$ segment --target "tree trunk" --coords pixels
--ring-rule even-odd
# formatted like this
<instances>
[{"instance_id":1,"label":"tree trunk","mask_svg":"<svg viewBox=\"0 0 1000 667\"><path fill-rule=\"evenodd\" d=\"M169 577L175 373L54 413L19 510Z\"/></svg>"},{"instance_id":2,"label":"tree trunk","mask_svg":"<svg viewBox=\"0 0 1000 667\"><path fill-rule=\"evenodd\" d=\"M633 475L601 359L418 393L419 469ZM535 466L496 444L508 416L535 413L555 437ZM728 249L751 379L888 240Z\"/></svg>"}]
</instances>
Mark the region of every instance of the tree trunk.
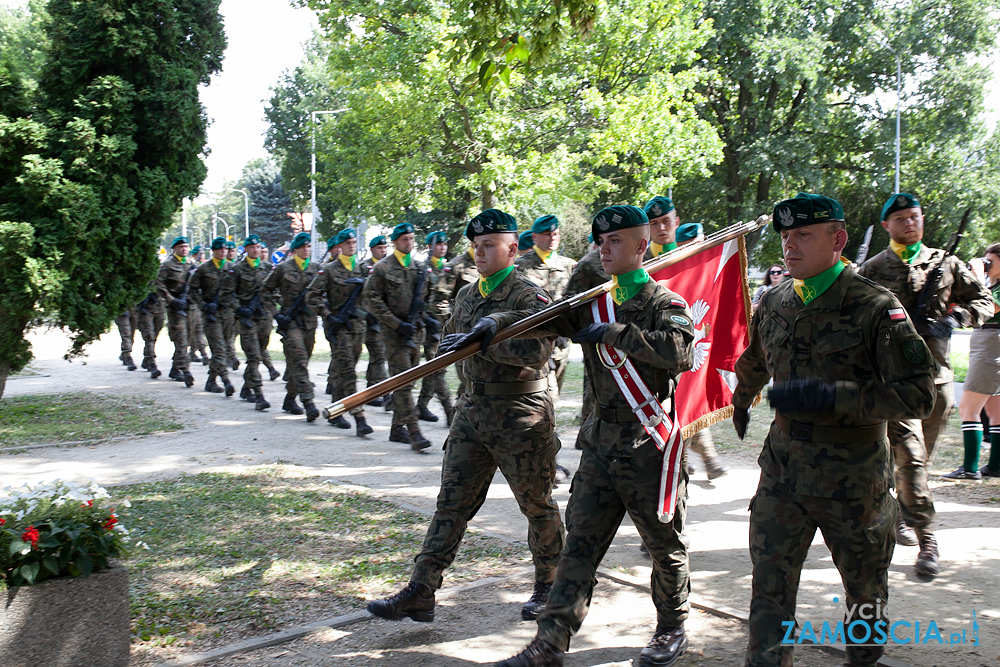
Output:
<instances>
[{"instance_id":1,"label":"tree trunk","mask_svg":"<svg viewBox=\"0 0 1000 667\"><path fill-rule=\"evenodd\" d=\"M772 199L769 194L771 185L773 178L773 172L768 171L766 172L761 172L758 177L757 189L755 203L759 205L768 202Z\"/></svg>"},{"instance_id":2,"label":"tree trunk","mask_svg":"<svg viewBox=\"0 0 1000 667\"><path fill-rule=\"evenodd\" d=\"M10 362L7 360L0 360L0 399L2 399L5 388L5 384L10 372L11 366Z\"/></svg>"},{"instance_id":3,"label":"tree trunk","mask_svg":"<svg viewBox=\"0 0 1000 667\"><path fill-rule=\"evenodd\" d=\"M482 210L485 210L497 207L497 200L494 192L488 185L484 184L481 187L481 204Z\"/></svg>"},{"instance_id":4,"label":"tree trunk","mask_svg":"<svg viewBox=\"0 0 1000 667\"><path fill-rule=\"evenodd\" d=\"M742 215L743 185L739 175L739 158L736 150L727 146L723 148L726 177L727 224L731 225L738 221Z\"/></svg>"}]
</instances>

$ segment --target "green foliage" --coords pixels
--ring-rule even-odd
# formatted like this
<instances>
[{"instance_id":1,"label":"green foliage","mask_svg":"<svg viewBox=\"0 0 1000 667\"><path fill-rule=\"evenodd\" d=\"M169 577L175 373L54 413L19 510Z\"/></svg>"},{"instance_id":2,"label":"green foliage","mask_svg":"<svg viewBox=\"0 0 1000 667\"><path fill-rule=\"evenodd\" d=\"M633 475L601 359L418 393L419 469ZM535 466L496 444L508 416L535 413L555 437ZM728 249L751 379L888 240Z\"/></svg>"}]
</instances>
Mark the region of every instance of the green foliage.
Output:
<instances>
[{"instance_id":1,"label":"green foliage","mask_svg":"<svg viewBox=\"0 0 1000 667\"><path fill-rule=\"evenodd\" d=\"M277 162L272 159L253 161L245 167L240 186L248 191L250 200L250 218L251 232L257 234L267 243L268 247L276 249L283 243L290 241L292 235L288 213L295 210L291 199L283 185L283 178Z\"/></svg>"}]
</instances>

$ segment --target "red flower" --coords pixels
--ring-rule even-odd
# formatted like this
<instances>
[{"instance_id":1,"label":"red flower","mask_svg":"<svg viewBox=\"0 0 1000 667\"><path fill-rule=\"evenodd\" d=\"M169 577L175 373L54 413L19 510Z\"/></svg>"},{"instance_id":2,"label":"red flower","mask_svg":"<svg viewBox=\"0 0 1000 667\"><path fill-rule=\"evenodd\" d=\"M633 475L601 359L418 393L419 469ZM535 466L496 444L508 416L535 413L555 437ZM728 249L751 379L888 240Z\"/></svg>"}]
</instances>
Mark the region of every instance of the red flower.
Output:
<instances>
[{"instance_id":1,"label":"red flower","mask_svg":"<svg viewBox=\"0 0 1000 667\"><path fill-rule=\"evenodd\" d=\"M29 528L22 534L21 539L25 542L29 543L33 548L36 547L40 537L38 530L33 526L29 526Z\"/></svg>"},{"instance_id":2,"label":"red flower","mask_svg":"<svg viewBox=\"0 0 1000 667\"><path fill-rule=\"evenodd\" d=\"M88 500L87 502L81 505L81 507L89 507L93 506L93 500Z\"/></svg>"},{"instance_id":3,"label":"red flower","mask_svg":"<svg viewBox=\"0 0 1000 667\"><path fill-rule=\"evenodd\" d=\"M0 526L4 525L7 522L2 518L0 518Z\"/></svg>"},{"instance_id":4,"label":"red flower","mask_svg":"<svg viewBox=\"0 0 1000 667\"><path fill-rule=\"evenodd\" d=\"M113 513L106 521L103 525L103 529L104 528L109 531L113 530L118 521L117 517Z\"/></svg>"}]
</instances>

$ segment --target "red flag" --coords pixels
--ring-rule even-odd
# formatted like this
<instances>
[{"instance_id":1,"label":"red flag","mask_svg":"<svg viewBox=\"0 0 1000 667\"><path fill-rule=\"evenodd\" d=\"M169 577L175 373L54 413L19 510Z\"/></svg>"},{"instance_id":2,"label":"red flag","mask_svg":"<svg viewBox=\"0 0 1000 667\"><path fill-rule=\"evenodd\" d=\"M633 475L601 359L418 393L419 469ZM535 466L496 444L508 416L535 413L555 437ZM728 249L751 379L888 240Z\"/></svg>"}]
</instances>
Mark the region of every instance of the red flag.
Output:
<instances>
[{"instance_id":1,"label":"red flag","mask_svg":"<svg viewBox=\"0 0 1000 667\"><path fill-rule=\"evenodd\" d=\"M708 249L653 274L653 278L686 299L695 329L694 363L691 370L681 375L675 396L678 420L683 426L683 435L686 439L706 427L730 417L732 413L732 395L736 385L735 363L749 343L750 297L746 279L747 271L746 251L743 236L735 240Z\"/></svg>"}]
</instances>

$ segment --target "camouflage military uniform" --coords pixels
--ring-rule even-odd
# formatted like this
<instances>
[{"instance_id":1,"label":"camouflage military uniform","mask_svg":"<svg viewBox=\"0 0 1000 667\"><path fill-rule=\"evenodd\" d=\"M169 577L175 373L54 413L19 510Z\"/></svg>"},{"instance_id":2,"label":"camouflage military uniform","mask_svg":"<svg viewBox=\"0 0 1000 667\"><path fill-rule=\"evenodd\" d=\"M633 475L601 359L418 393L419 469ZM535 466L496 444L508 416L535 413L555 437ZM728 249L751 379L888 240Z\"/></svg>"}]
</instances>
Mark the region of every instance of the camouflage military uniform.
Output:
<instances>
[{"instance_id":1,"label":"camouflage military uniform","mask_svg":"<svg viewBox=\"0 0 1000 667\"><path fill-rule=\"evenodd\" d=\"M425 307L425 316L435 318L442 328L451 316L451 298L455 281L451 267L446 264L439 268L434 268L432 264L429 269L428 280L430 284L428 297ZM452 415L453 408L451 396L446 383L446 369L437 372L422 379L421 388L417 404L426 408L432 398L436 395L447 415ZM440 339L440 334L436 337L428 336L424 344L424 356L427 361L437 356Z\"/></svg>"},{"instance_id":2,"label":"camouflage military uniform","mask_svg":"<svg viewBox=\"0 0 1000 667\"><path fill-rule=\"evenodd\" d=\"M240 343L246 357L243 377L245 387L251 390L263 387L258 365L263 361L263 353L267 347L271 331L274 299L273 294L264 288L264 282L272 270L272 265L262 258L255 268L247 258L234 265L236 309L236 316L239 323ZM260 297L260 308L250 311L249 306L258 293Z\"/></svg>"},{"instance_id":3,"label":"camouflage military uniform","mask_svg":"<svg viewBox=\"0 0 1000 667\"><path fill-rule=\"evenodd\" d=\"M156 291L159 299L167 308L168 334L175 347L173 358L173 367L182 372L187 371L189 362L188 351L188 325L187 318L170 305L185 293L189 272L189 264L178 261L175 255L171 254L161 265L156 278Z\"/></svg>"},{"instance_id":4,"label":"camouflage military uniform","mask_svg":"<svg viewBox=\"0 0 1000 667\"><path fill-rule=\"evenodd\" d=\"M282 344L285 356L287 377L286 392L288 396L297 396L304 401L312 401L314 393L308 372L308 366L315 342L315 332L317 325L316 315L304 298L297 317L282 333ZM297 298L306 290L318 271L310 260L304 270L300 269L294 257L278 265L269 275L264 282L265 290L279 293L281 312L287 313L292 307Z\"/></svg>"},{"instance_id":5,"label":"camouflage military uniform","mask_svg":"<svg viewBox=\"0 0 1000 667\"><path fill-rule=\"evenodd\" d=\"M576 261L553 252L547 260L543 260L533 248L516 260L516 264L530 280L544 288L556 303L563 299L570 276L576 265ZM551 379L556 398L561 391L570 353L570 342L568 338L560 338L556 342L552 359L554 373Z\"/></svg>"},{"instance_id":6,"label":"camouflage military uniform","mask_svg":"<svg viewBox=\"0 0 1000 667\"><path fill-rule=\"evenodd\" d=\"M131 356L135 334L138 329L138 313L137 306L132 306L115 319L115 323L119 331L121 339L121 353L119 359L123 361L126 356Z\"/></svg>"},{"instance_id":7,"label":"camouflage military uniform","mask_svg":"<svg viewBox=\"0 0 1000 667\"><path fill-rule=\"evenodd\" d=\"M232 318L235 300L234 292L236 281L232 264L223 259L217 267L214 260L210 259L199 266L191 276L189 283L191 300L203 314L205 334L212 353L208 377L210 381L218 377L228 384L228 355L224 327L224 319L227 315Z\"/></svg>"},{"instance_id":8,"label":"camouflage military uniform","mask_svg":"<svg viewBox=\"0 0 1000 667\"><path fill-rule=\"evenodd\" d=\"M137 305L138 319L138 327L144 342L142 368L149 370L156 367L155 344L159 334L163 327L165 314L164 302L156 295L155 284L151 286L154 290L142 301Z\"/></svg>"},{"instance_id":9,"label":"camouflage military uniform","mask_svg":"<svg viewBox=\"0 0 1000 667\"><path fill-rule=\"evenodd\" d=\"M793 622L801 568L817 528L821 530L845 586L847 607L880 601L883 619L888 595L888 567L895 543L896 502L888 491L892 484L891 461L885 426L886 419L919 418L929 413L934 399L933 365L927 348L891 294L845 267L830 287L806 306L794 291L791 279L764 293L751 322L749 345L735 366L738 383L733 400L735 409L748 409L758 392L773 378L776 386L792 379L813 377L836 385L836 402L832 413L776 415L758 460L761 470L760 484L751 505L750 550L753 572L747 665L791 665L793 647L781 644L785 621ZM874 665L885 647L849 647L846 651L851 665ZM873 612L867 619L856 615L844 622L865 621L870 627L877 619Z\"/></svg>"},{"instance_id":10,"label":"camouflage military uniform","mask_svg":"<svg viewBox=\"0 0 1000 667\"><path fill-rule=\"evenodd\" d=\"M954 405L953 374L950 364L950 339L926 335L920 323L916 323L939 368L935 376L936 398L933 411L927 419L893 420L889 422L889 438L896 466L896 486L904 520L920 534L933 533L935 511L927 477L927 467L934 458L938 438L946 426ZM913 319L916 315L917 300L929 275L943 258L944 271L937 290L930 298L926 314L932 321L950 314L963 326L977 326L993 315L992 300L988 291L955 256L945 257L945 251L924 246L910 264L904 262L889 248L868 260L858 272L893 292Z\"/></svg>"},{"instance_id":11,"label":"camouflage military uniform","mask_svg":"<svg viewBox=\"0 0 1000 667\"><path fill-rule=\"evenodd\" d=\"M454 280L453 291L451 298L452 302L456 298L459 290L466 284L476 284L480 277L475 262L474 257L471 253L471 247L448 262Z\"/></svg>"},{"instance_id":12,"label":"camouflage military uniform","mask_svg":"<svg viewBox=\"0 0 1000 667\"><path fill-rule=\"evenodd\" d=\"M571 274L564 293L564 297L569 297L610 281L611 277L605 272L600 257L599 248L589 252L579 261ZM592 389L585 366L584 371L582 405L579 419L582 425L588 415L593 413L596 407ZM581 435L578 431L576 446L577 450L582 448Z\"/></svg>"},{"instance_id":13,"label":"camouflage military uniform","mask_svg":"<svg viewBox=\"0 0 1000 667\"><path fill-rule=\"evenodd\" d=\"M366 373L366 386L371 386L388 378L387 357L380 325L366 327L365 342L369 358ZM362 271L362 276L368 279L374 270L375 261L371 258L367 258L360 263Z\"/></svg>"},{"instance_id":14,"label":"camouflage military uniform","mask_svg":"<svg viewBox=\"0 0 1000 667\"><path fill-rule=\"evenodd\" d=\"M353 293L357 292L354 303L349 312L343 314L344 321L334 333L327 329L326 336L331 346L331 358L328 370L328 392L335 401L355 393L357 389L356 367L361 354L366 332L366 313L361 310L362 300L360 289L363 285L364 276L362 268L358 266L353 270L348 270L338 258L321 267L310 285L307 299L313 311L318 313L323 320L326 329L329 315L340 316L341 309ZM365 414L362 406L350 409L350 414L357 416ZM355 285L351 280L360 281Z\"/></svg>"},{"instance_id":15,"label":"camouflage military uniform","mask_svg":"<svg viewBox=\"0 0 1000 667\"><path fill-rule=\"evenodd\" d=\"M551 582L564 541L564 532L556 502L551 497L555 473L555 457L560 445L554 434L554 411L547 389L548 362L552 347L551 338L503 342L458 364L462 386L446 445L438 503L410 580L438 589L442 585L442 571L452 563L469 521L483 504L497 468L504 474L522 513L529 521L528 537L537 583ZM459 291L452 316L443 333L467 333L483 315L515 309L533 313L548 305L548 298L534 285L513 271L484 298L475 283Z\"/></svg>"},{"instance_id":16,"label":"camouflage military uniform","mask_svg":"<svg viewBox=\"0 0 1000 667\"><path fill-rule=\"evenodd\" d=\"M662 455L628 406L609 370L601 364L595 344L583 345L584 359L599 408L590 414L582 427L583 453L573 481L566 515L568 535L546 609L538 615L538 637L562 650L568 649L570 637L578 631L588 610L599 565L611 543L626 512L630 516L652 557L652 599L657 610L658 626L681 627L688 614L689 580L687 550L681 539L686 513L687 475L682 472L673 522L661 523L657 517ZM666 410L670 411L677 376L691 367L694 336L690 316L677 295L650 280L630 299L615 307L618 332L613 345L627 354ZM590 307L580 307L527 333L569 336L594 322ZM521 319L525 314L513 312L493 317L501 328Z\"/></svg>"},{"instance_id":17,"label":"camouflage military uniform","mask_svg":"<svg viewBox=\"0 0 1000 667\"><path fill-rule=\"evenodd\" d=\"M393 376L418 365L420 345L425 341L425 326L419 316L413 324L417 327L412 340L407 340L398 331L401 324L409 318L412 299L420 274L424 273L423 299L427 293L426 267L420 262L412 258L409 267L403 267L394 254L389 254L376 264L363 290L364 301L368 310L380 321L383 339L387 348L389 375ZM413 383L399 388L393 392L393 425L419 430L412 394Z\"/></svg>"}]
</instances>

